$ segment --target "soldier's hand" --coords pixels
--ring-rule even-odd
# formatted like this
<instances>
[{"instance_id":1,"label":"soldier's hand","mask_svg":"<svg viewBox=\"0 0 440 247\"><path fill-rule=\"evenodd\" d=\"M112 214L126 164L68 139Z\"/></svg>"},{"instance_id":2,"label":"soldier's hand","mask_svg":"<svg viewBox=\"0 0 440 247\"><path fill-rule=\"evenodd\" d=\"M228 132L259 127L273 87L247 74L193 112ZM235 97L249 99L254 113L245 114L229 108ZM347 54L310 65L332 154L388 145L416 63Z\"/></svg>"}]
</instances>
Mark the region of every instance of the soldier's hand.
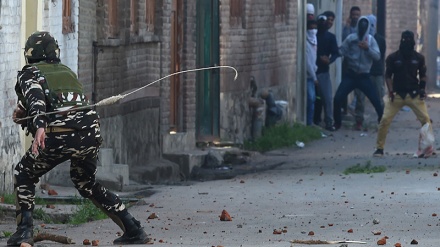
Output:
<instances>
[{"instance_id":1,"label":"soldier's hand","mask_svg":"<svg viewBox=\"0 0 440 247\"><path fill-rule=\"evenodd\" d=\"M26 111L21 108L17 106L14 110L13 113L12 118L14 123L19 124L23 124L27 121L25 120L21 120L21 119L26 117Z\"/></svg>"},{"instance_id":2,"label":"soldier's hand","mask_svg":"<svg viewBox=\"0 0 440 247\"><path fill-rule=\"evenodd\" d=\"M419 92L419 96L421 100L424 100L426 98L426 94L425 89L420 89Z\"/></svg>"},{"instance_id":3,"label":"soldier's hand","mask_svg":"<svg viewBox=\"0 0 440 247\"><path fill-rule=\"evenodd\" d=\"M394 92L390 91L388 94L390 102L393 102L394 100L394 95L395 97Z\"/></svg>"},{"instance_id":4,"label":"soldier's hand","mask_svg":"<svg viewBox=\"0 0 440 247\"><path fill-rule=\"evenodd\" d=\"M45 129L43 128L38 128L35 134L35 135L32 146L32 152L34 155L38 155L38 149L40 146L42 150L43 149L45 148Z\"/></svg>"}]
</instances>

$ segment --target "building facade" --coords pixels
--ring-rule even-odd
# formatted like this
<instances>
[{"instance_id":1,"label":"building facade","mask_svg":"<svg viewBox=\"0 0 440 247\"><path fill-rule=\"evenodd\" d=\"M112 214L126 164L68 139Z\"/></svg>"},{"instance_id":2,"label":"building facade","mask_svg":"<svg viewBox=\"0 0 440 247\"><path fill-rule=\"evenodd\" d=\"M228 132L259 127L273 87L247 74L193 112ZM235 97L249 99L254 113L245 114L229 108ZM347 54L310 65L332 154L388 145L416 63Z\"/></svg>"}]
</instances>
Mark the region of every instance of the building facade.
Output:
<instances>
[{"instance_id":1,"label":"building facade","mask_svg":"<svg viewBox=\"0 0 440 247\"><path fill-rule=\"evenodd\" d=\"M298 18L305 13L305 1L297 0L192 0L24 0L20 1L1 1L0 55L5 58L0 66L0 94L5 100L0 103L0 191L12 191L12 169L28 146L19 127L12 122L11 117L16 101L14 89L16 71L24 64L22 50L26 39L33 31L43 29L51 32L58 40L61 50L61 60L76 72L88 96L94 103L118 94L124 95L166 76L165 78L127 96L115 104L98 108L104 140L103 147L112 149L115 163L128 164L130 168L151 166L165 154L176 152L187 152L196 148L197 143L227 142L242 143L252 137L252 116L248 101L252 94L251 77L257 86L257 93L266 90L270 90L276 99L288 102L287 120L291 122L301 120L299 109L306 108L299 67L302 51L297 50L302 44ZM389 52L396 48L402 29L417 30L418 1L404 0L387 0L386 5L386 37ZM326 7L337 14L336 25L342 25L352 5L360 6L363 14L374 13L377 0L321 0L313 2L318 13ZM173 76L167 76L180 71L217 65L233 66L238 72L238 78L234 80L235 73L231 69L225 68L184 73Z\"/></svg>"}]
</instances>

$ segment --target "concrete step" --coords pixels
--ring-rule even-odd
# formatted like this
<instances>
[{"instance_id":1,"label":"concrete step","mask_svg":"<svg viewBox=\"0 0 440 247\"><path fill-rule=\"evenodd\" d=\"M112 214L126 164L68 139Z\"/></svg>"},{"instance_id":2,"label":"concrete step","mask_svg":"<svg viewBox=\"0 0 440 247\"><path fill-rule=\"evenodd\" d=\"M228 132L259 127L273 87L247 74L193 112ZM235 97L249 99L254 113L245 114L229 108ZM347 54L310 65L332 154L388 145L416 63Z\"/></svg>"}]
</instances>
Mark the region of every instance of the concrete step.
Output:
<instances>
[{"instance_id":1,"label":"concrete step","mask_svg":"<svg viewBox=\"0 0 440 247\"><path fill-rule=\"evenodd\" d=\"M163 158L164 158L174 163L178 164L180 172L180 176L181 175L183 180L189 180L192 172L195 167L201 168L204 165L206 157L208 153L208 151L204 150L190 150L192 151L183 152L179 152L163 154Z\"/></svg>"}]
</instances>

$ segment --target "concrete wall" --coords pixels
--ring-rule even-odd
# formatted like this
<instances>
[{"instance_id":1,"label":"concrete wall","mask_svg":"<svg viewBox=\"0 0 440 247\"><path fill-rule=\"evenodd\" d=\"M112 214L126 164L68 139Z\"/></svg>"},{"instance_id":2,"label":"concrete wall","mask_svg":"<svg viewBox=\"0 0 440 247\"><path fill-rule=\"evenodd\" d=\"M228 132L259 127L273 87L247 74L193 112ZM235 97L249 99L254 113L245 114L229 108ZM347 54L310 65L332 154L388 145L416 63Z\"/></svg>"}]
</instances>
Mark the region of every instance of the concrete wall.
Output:
<instances>
[{"instance_id":1,"label":"concrete wall","mask_svg":"<svg viewBox=\"0 0 440 247\"><path fill-rule=\"evenodd\" d=\"M13 122L11 118L14 107L15 108L17 99L14 89L17 73L20 68L20 60L23 53L20 44L21 22L21 18L16 18L21 16L21 1L1 1L0 10L0 45L0 56L2 60L0 63L0 98L3 100L0 100L0 192L5 191L10 192L13 190L12 177L12 172L15 165L18 162L24 151L21 142L20 127Z\"/></svg>"}]
</instances>

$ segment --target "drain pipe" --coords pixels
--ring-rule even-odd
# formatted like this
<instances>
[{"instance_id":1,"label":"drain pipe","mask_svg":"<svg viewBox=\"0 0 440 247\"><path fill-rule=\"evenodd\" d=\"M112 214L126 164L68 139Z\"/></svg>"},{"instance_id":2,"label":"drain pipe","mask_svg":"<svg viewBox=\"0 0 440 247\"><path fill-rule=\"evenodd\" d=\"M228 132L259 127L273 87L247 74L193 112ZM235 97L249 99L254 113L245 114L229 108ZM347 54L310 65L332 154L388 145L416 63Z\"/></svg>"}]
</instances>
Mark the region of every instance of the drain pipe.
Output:
<instances>
[{"instance_id":1,"label":"drain pipe","mask_svg":"<svg viewBox=\"0 0 440 247\"><path fill-rule=\"evenodd\" d=\"M93 41L92 45L93 47L93 53L92 60L93 66L92 77L92 102L94 105L97 101L96 85L97 83L96 79L97 77L97 58L99 51L98 47L98 43L97 41Z\"/></svg>"}]
</instances>

